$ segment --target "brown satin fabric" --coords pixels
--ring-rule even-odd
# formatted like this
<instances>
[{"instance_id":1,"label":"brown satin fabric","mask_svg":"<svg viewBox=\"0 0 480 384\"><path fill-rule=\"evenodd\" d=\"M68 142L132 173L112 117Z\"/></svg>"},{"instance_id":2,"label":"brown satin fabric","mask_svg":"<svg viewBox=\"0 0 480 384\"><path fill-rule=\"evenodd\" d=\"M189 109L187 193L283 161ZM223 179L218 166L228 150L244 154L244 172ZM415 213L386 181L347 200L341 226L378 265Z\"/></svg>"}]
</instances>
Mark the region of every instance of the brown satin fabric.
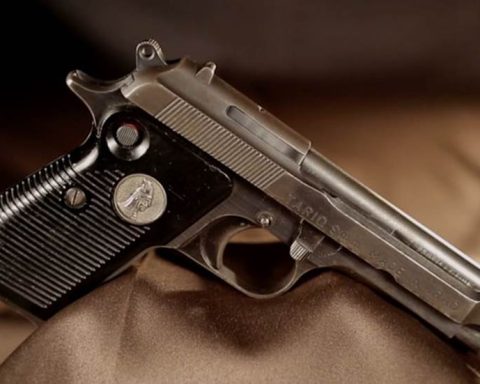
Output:
<instances>
[{"instance_id":1,"label":"brown satin fabric","mask_svg":"<svg viewBox=\"0 0 480 384\"><path fill-rule=\"evenodd\" d=\"M130 272L77 303L44 325L9 359L0 372L0 383L187 383L377 383L384 382L395 383L430 382L441 383L471 383L471 375L451 350L417 321L383 300L362 285L334 273L326 273L301 285L288 294L272 300L260 301L245 297L213 279L209 279L160 259L151 258L136 271Z\"/></svg>"},{"instance_id":2,"label":"brown satin fabric","mask_svg":"<svg viewBox=\"0 0 480 384\"><path fill-rule=\"evenodd\" d=\"M0 368L0 383L346 383L469 383L475 381L457 353L422 324L366 287L339 274L329 272L313 277L282 297L266 301L256 301L239 294L215 279L151 256L139 269L132 270L71 306L43 325ZM480 243L477 236L480 213L480 153L477 148L480 141L480 101L472 99L413 99L409 98L371 101L309 99L269 106L272 111L311 138L317 148L348 171L475 257L480 257Z\"/></svg>"}]
</instances>

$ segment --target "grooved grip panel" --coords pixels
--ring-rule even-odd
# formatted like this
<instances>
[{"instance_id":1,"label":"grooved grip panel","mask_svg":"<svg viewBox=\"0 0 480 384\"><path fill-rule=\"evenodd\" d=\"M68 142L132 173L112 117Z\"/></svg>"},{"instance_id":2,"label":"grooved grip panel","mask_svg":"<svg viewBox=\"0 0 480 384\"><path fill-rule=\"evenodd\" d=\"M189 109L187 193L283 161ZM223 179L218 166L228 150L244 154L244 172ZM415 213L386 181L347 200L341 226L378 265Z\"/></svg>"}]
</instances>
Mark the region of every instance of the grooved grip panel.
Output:
<instances>
[{"instance_id":1,"label":"grooved grip panel","mask_svg":"<svg viewBox=\"0 0 480 384\"><path fill-rule=\"evenodd\" d=\"M148 249L164 246L231 194L232 180L219 166L189 143L151 117L140 111L127 108L110 115L103 124L100 135L92 134L81 146L0 194L0 298L37 318L46 319L123 270ZM133 174L141 174L155 179L165 189L167 206L161 217L145 225L134 225L122 220L113 207L113 196L118 183ZM126 157L109 146L111 136L126 124L133 124L148 140L145 152L138 158ZM72 196L81 196L81 204L72 204Z\"/></svg>"},{"instance_id":2,"label":"grooved grip panel","mask_svg":"<svg viewBox=\"0 0 480 384\"><path fill-rule=\"evenodd\" d=\"M121 171L95 170L77 173L71 165L69 155L52 163L40 171L32 175L0 195L0 295L10 297L13 293L25 306L46 309L52 306L118 254L148 231L148 227L137 227L124 223L117 218L111 208L111 197L114 186L123 175ZM88 203L85 207L78 210L68 207L64 201L65 192L72 186L81 188L86 194Z\"/></svg>"}]
</instances>

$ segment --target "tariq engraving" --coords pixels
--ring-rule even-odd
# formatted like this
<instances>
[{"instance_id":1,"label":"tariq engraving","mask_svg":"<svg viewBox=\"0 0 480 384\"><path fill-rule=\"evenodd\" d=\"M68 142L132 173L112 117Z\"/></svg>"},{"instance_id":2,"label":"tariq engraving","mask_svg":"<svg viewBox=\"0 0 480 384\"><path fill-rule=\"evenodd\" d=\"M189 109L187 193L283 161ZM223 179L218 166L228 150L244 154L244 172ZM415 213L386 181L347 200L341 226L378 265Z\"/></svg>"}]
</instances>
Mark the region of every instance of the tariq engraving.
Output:
<instances>
[{"instance_id":1,"label":"tariq engraving","mask_svg":"<svg viewBox=\"0 0 480 384\"><path fill-rule=\"evenodd\" d=\"M290 193L288 197L288 203L287 201L288 206L300 215L316 225L319 228L324 228L328 221L327 217L311 206L307 204L298 197Z\"/></svg>"},{"instance_id":2,"label":"tariq engraving","mask_svg":"<svg viewBox=\"0 0 480 384\"><path fill-rule=\"evenodd\" d=\"M133 219L137 219L139 212L144 212L151 207L153 202L154 196L154 190L152 182L144 178L143 179L141 185L134 190L126 200L120 203L123 207L123 213Z\"/></svg>"}]
</instances>

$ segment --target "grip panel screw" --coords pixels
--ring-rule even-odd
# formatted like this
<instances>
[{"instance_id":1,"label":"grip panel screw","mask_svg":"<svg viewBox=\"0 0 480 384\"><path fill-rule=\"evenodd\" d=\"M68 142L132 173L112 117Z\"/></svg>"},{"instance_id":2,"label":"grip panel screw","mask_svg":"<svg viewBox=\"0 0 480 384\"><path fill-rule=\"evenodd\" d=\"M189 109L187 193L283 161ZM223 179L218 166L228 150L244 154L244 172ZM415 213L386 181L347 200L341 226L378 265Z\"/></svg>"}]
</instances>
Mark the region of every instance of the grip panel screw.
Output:
<instances>
[{"instance_id":1,"label":"grip panel screw","mask_svg":"<svg viewBox=\"0 0 480 384\"><path fill-rule=\"evenodd\" d=\"M71 187L65 192L64 199L66 205L71 208L75 209L79 209L86 205L87 199L85 192L81 189L77 187Z\"/></svg>"}]
</instances>

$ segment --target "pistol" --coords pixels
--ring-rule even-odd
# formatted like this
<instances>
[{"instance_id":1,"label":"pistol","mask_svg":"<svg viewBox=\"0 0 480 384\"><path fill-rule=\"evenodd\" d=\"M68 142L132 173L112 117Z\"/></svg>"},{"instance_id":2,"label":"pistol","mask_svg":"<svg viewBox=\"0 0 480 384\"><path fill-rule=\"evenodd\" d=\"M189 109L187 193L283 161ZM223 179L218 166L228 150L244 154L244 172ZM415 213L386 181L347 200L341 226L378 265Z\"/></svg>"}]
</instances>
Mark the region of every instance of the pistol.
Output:
<instances>
[{"instance_id":1,"label":"pistol","mask_svg":"<svg viewBox=\"0 0 480 384\"><path fill-rule=\"evenodd\" d=\"M68 74L67 84L89 109L93 119L91 132L83 144L0 194L0 298L33 318L47 319L66 306L119 274L148 251L157 248L171 250L184 255L243 293L255 298L270 298L288 291L304 274L316 269L334 269L353 276L386 295L420 318L443 336L477 353L480 349L480 270L476 263L457 249L349 176L312 148L310 142L215 75L216 65L211 62L200 65L186 58L167 62L158 42L147 39L136 46L136 69L124 77L114 81L99 81L77 70ZM263 228L288 246L288 257L271 258L266 268L257 260L247 266L224 257L229 239L248 228ZM258 270L270 270L277 272L265 275Z\"/></svg>"}]
</instances>

